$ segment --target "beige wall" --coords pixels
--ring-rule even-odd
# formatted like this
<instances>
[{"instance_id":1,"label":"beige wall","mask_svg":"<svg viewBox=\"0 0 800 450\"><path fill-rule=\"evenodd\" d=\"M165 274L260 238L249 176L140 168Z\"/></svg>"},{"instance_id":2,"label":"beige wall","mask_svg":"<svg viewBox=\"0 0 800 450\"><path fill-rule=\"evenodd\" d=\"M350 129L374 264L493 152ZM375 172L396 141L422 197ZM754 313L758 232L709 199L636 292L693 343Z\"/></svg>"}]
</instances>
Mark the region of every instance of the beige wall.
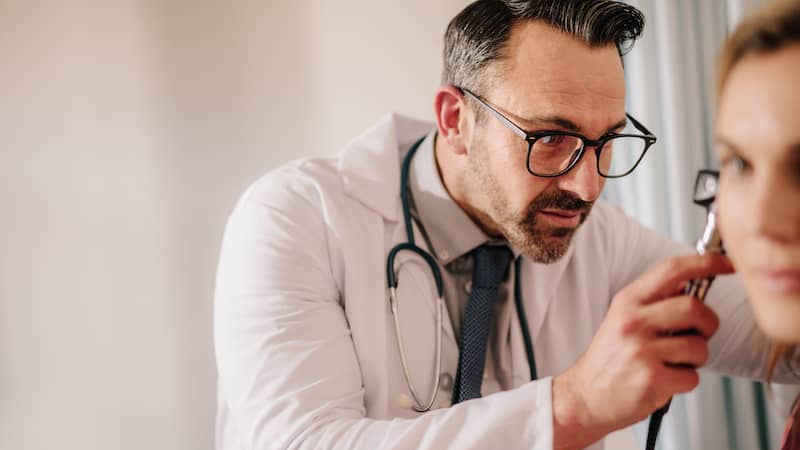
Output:
<instances>
[{"instance_id":1,"label":"beige wall","mask_svg":"<svg viewBox=\"0 0 800 450\"><path fill-rule=\"evenodd\" d=\"M256 177L282 161L307 155L331 153L389 109L429 117L432 94L438 84L441 33L449 17L466 3L462 1L215 2L75 1L0 1L0 234L0 449L209 449L213 447L214 371L211 329L213 275L224 221L239 193Z\"/></svg>"},{"instance_id":2,"label":"beige wall","mask_svg":"<svg viewBox=\"0 0 800 450\"><path fill-rule=\"evenodd\" d=\"M307 155L331 153L389 109L428 118L440 70L441 35L448 19L467 2L463 0L385 2L342 0L336 2L90 1L57 2L0 0L0 250L0 449L187 449L212 449L215 372L211 332L213 276L224 221L239 193L256 177L280 162Z\"/></svg>"}]
</instances>

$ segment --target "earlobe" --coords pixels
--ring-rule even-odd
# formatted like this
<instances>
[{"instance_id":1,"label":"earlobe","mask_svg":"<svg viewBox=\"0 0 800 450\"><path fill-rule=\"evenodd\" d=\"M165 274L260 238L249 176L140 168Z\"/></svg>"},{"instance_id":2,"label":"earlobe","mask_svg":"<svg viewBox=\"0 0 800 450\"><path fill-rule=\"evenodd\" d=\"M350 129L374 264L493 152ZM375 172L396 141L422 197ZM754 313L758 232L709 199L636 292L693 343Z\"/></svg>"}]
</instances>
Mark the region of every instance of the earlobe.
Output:
<instances>
[{"instance_id":1,"label":"earlobe","mask_svg":"<svg viewBox=\"0 0 800 450\"><path fill-rule=\"evenodd\" d=\"M464 131L466 115L465 104L463 95L459 89L452 85L446 85L439 88L435 96L434 105L437 121L438 135L440 139L447 143L447 148L451 151L457 154L466 154L466 143Z\"/></svg>"}]
</instances>

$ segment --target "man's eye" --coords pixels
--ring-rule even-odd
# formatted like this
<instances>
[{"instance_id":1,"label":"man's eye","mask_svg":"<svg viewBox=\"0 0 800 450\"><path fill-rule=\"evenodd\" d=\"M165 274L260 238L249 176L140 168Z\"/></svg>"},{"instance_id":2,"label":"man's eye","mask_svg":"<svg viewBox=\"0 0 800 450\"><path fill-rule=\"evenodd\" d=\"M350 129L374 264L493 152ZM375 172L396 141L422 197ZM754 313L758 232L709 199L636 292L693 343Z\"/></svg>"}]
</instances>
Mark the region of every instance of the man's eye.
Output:
<instances>
[{"instance_id":1,"label":"man's eye","mask_svg":"<svg viewBox=\"0 0 800 450\"><path fill-rule=\"evenodd\" d=\"M541 143L546 145L555 146L564 143L566 136L562 135L552 135L550 136L545 136L540 139Z\"/></svg>"}]
</instances>

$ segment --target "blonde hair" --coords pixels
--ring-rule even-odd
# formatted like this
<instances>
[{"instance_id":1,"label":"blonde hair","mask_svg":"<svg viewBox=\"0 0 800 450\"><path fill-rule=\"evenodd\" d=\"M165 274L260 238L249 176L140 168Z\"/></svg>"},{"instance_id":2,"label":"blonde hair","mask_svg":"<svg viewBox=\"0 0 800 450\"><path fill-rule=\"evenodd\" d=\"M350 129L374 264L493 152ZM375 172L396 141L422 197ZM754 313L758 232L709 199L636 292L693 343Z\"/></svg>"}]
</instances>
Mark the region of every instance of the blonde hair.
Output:
<instances>
[{"instance_id":1,"label":"blonde hair","mask_svg":"<svg viewBox=\"0 0 800 450\"><path fill-rule=\"evenodd\" d=\"M794 44L800 44L800 0L789 0L787 1L779 1L760 10L755 14L742 22L729 37L726 41L718 63L718 81L717 86L718 98L733 68L746 56L753 54L764 54L774 52Z\"/></svg>"}]
</instances>

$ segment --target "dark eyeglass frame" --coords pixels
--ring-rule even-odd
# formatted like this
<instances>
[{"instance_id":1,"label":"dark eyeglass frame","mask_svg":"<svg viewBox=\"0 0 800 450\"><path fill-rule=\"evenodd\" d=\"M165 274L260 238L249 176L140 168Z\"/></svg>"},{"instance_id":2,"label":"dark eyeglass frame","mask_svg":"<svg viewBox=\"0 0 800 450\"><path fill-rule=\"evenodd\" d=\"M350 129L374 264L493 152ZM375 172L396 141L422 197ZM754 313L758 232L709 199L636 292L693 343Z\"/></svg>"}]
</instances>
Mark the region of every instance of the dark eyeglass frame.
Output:
<instances>
[{"instance_id":1,"label":"dark eyeglass frame","mask_svg":"<svg viewBox=\"0 0 800 450\"><path fill-rule=\"evenodd\" d=\"M620 178L631 174L639 164L650 147L657 141L657 137L650 132L644 125L628 113L625 114L637 130L643 133L642 135L632 134L607 133L596 140L592 140L581 134L569 131L555 130L526 131L504 115L479 96L465 88L457 87L462 93L474 99L491 113L495 118L528 143L527 162L526 161L527 170L534 176L546 178L555 178L565 174L575 167L582 158L587 147L595 147L595 152L597 159L597 171L603 178ZM577 151L577 155L573 154L570 164L565 169L553 174L540 174L533 171L531 167L531 153L536 141L547 136L571 136L579 139L583 143ZM600 169L600 154L604 145L610 140L622 137L638 138L644 140L645 145L640 156L629 170L623 174L617 175L607 175L602 173Z\"/></svg>"}]
</instances>

